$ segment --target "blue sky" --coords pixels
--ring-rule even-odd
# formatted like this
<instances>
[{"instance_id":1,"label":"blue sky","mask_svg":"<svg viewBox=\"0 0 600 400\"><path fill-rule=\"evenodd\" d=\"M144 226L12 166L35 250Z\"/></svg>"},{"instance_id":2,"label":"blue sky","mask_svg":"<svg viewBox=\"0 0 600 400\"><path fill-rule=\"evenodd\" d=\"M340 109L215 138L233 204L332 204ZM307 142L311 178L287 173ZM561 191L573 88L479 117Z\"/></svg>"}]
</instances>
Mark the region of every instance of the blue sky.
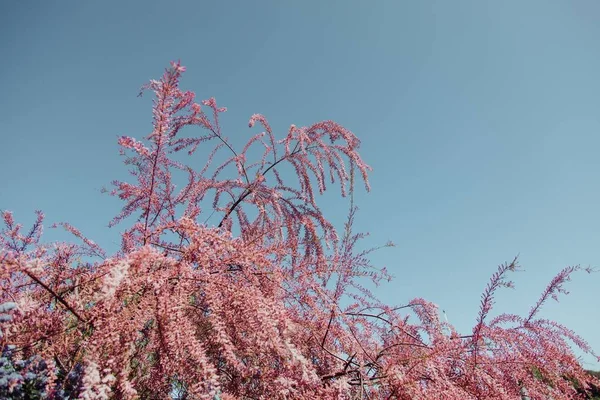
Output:
<instances>
[{"instance_id":1,"label":"blue sky","mask_svg":"<svg viewBox=\"0 0 600 400\"><path fill-rule=\"evenodd\" d=\"M600 266L600 97L599 2L593 1L378 1L365 1L155 2L3 2L0 6L0 145L0 209L13 210L18 221L32 222L34 209L43 209L49 222L68 221L109 250L116 249L122 227L107 229L107 222L119 211L119 202L98 192L113 179L127 177L116 143L117 135L145 136L150 130L150 99L136 97L141 84L160 75L170 60L180 59L188 69L182 84L202 98L213 96L230 110L222 117L227 136L240 145L255 132L246 127L251 114L264 113L281 136L290 124L305 125L325 119L333 119L355 132L363 142L362 156L373 168L371 193L358 192L355 199L360 208L356 227L371 234L366 245L375 246L391 240L398 246L375 253L373 263L387 267L397 278L377 291L389 303L403 304L418 295L439 304L459 330L468 331L475 320L481 292L497 265L518 255L526 272L513 275L517 288L499 293L497 311L525 313L554 274L567 265ZM568 286L572 294L546 306L541 315L560 321L582 335L600 353L599 275L578 274ZM321 204L334 222L342 223L347 203L328 195ZM600 364L587 357L585 367L600 369ZM47 230L49 240L61 235Z\"/></svg>"}]
</instances>

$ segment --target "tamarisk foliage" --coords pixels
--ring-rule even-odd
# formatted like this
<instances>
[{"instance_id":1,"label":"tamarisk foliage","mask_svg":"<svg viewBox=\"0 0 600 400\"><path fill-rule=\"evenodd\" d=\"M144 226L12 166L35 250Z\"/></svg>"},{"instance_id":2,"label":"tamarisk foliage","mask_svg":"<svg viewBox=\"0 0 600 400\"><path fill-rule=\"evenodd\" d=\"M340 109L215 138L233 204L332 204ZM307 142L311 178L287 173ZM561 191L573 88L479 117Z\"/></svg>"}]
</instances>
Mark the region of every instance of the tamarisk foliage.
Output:
<instances>
[{"instance_id":1,"label":"tamarisk foliage","mask_svg":"<svg viewBox=\"0 0 600 400\"><path fill-rule=\"evenodd\" d=\"M125 203L110 225L133 222L123 231L120 251L111 257L69 223L60 224L80 243L41 243L43 215L40 211L32 228L25 233L9 211L2 212L5 228L0 234L0 302L12 304L11 318L1 319L0 347L11 351L1 359L0 392L18 398L24 380L40 375L30 357L43 361L44 378L34 382L38 391L48 398L114 399L163 399L172 397L194 399L466 399L573 399L592 381L579 364L569 345L591 353L586 342L561 324L538 318L539 309L551 298L564 291L563 285L579 267L565 268L551 282L527 316L505 314L489 319L497 289L512 285L506 275L519 268L516 260L500 266L484 291L475 326L469 335L460 335L449 323L440 321L437 306L420 298L398 308L380 303L365 286L365 279L377 283L390 278L385 270L374 268L368 261L369 251L355 250L363 235L351 232L356 209L351 205L345 230L338 232L317 205L316 195L337 184L343 197L353 192L355 177L362 179L367 189L370 168L359 156L360 140L351 132L331 120L304 127L291 126L283 139L277 139L264 116L256 114L250 118L249 127L262 129L238 150L222 132L219 118L225 110L212 98L197 103L193 92L180 90L180 79L185 68L175 61L160 78L143 87L154 94L152 131L142 142L127 136L118 140L135 182L114 181L110 193ZM197 149L211 147L208 159L197 159ZM18 362L21 370L5 372L7 363ZM185 177L188 183L177 189L175 176ZM200 136L183 136L194 128L201 131ZM248 160L256 152L263 154L258 160ZM186 152L191 162L180 162Z\"/></svg>"}]
</instances>

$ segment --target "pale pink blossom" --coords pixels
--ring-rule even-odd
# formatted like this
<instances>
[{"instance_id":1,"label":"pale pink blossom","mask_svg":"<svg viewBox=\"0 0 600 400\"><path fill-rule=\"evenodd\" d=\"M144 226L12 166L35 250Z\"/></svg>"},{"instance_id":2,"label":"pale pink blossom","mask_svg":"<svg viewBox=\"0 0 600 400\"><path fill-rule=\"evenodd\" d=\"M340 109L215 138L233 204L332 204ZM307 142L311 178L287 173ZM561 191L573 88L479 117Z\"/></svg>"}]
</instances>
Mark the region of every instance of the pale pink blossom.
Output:
<instances>
[{"instance_id":1,"label":"pale pink blossom","mask_svg":"<svg viewBox=\"0 0 600 400\"><path fill-rule=\"evenodd\" d=\"M360 141L354 133L330 120L302 127L294 125L277 141L264 115L251 115L249 127L258 122L266 131L251 136L243 146L237 146L223 134L220 118L225 109L212 98L197 103L194 93L180 90L180 79L186 68L174 61L159 80L150 81L143 89L154 93L152 131L143 141L124 136L118 140L132 176L129 181L114 181L110 194L122 200L123 208L109 225L128 222L121 235L121 250L108 259L100 246L69 224L59 224L78 239L75 243L40 244L43 216L40 211L31 229L23 231L10 212L1 213L5 228L0 233L0 304L11 302L18 306L2 324L1 348L11 343L22 353L42 355L55 377L84 365L82 399L137 398L169 398L176 382L185 387L189 398L226 400L256 398L269 399L520 399L523 392L536 399L569 399L576 395L574 387L565 377L592 384L576 357L570 343L589 354L594 354L586 341L563 325L536 316L548 299L567 292L563 286L580 267L566 268L553 279L526 316L503 314L492 317L497 290L513 286L508 274L519 268L515 260L498 267L484 291L471 333L462 335L446 321L440 321L438 306L420 297L396 307L379 302L371 288L391 278L386 269L373 266L369 260L372 249L361 250L365 234L353 232L355 179L361 179L368 190L370 168L359 155ZM318 204L319 195L336 183L341 196L350 195L348 218L340 231L330 222ZM206 145L208 158L198 162L196 150Z\"/></svg>"}]
</instances>

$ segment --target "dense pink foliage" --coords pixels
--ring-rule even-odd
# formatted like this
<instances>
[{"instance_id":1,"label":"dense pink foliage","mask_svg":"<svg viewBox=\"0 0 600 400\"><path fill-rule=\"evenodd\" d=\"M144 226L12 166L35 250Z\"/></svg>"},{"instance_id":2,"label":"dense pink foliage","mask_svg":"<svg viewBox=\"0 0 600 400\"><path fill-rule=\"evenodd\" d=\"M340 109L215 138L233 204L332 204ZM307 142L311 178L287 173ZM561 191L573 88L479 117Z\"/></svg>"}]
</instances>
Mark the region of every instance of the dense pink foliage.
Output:
<instances>
[{"instance_id":1,"label":"dense pink foliage","mask_svg":"<svg viewBox=\"0 0 600 400\"><path fill-rule=\"evenodd\" d=\"M575 399L576 391L568 378L584 382L589 379L569 347L569 343L591 353L587 344L570 330L554 322L536 318L546 299L564 291L563 284L578 267L568 268L555 277L526 317L504 314L489 320L496 289L512 285L506 275L519 267L515 261L500 266L482 295L481 308L472 332L460 336L450 324L440 320L437 306L420 298L398 308L381 304L364 285L364 278L376 282L389 278L385 270L374 269L367 259L369 251L356 252L356 245L363 235L351 233L355 209L352 205L345 229L338 233L316 204L315 192L323 193L329 184L337 182L343 196L352 193L355 173L361 176L367 188L370 168L358 154L360 142L355 135L332 120L306 127L291 126L283 140L277 140L263 115L252 115L249 126L261 125L263 132L253 136L239 152L222 133L218 117L225 111L213 98L197 103L193 93L179 90L179 79L185 68L174 62L159 80L150 82L144 89L154 92L153 130L143 143L127 136L118 139L136 182L115 181L111 193L124 201L123 209L110 224L134 220L122 235L122 251L111 257L69 224L60 224L83 242L79 245L64 243L40 244L43 216L40 212L33 228L25 234L8 211L3 214L5 227L0 236L0 302L14 301L19 305L12 322L3 322L0 346L13 343L24 355L39 354L58 371L70 371L79 362L85 369L83 399L119 398L168 399L175 381L184 386L190 399L518 399L526 392L531 399ZM187 165L177 159L181 150L190 154L213 141L214 149L206 161L193 158ZM178 190L174 184L176 172L187 176L187 184ZM181 136L194 125L207 133L197 137ZM262 157L252 164L247 158L250 153L260 151ZM217 217L213 226L204 222Z\"/></svg>"}]
</instances>

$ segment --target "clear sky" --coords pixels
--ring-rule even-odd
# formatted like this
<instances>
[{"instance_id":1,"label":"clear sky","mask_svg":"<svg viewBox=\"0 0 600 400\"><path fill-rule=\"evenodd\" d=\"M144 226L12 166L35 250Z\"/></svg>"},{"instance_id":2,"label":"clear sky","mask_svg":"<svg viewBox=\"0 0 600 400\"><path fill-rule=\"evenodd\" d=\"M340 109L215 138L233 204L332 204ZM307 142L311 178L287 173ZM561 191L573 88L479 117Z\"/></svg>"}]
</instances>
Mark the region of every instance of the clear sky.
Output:
<instances>
[{"instance_id":1,"label":"clear sky","mask_svg":"<svg viewBox=\"0 0 600 400\"><path fill-rule=\"evenodd\" d=\"M182 84L203 99L213 96L230 110L222 118L228 136L241 146L254 132L246 127L251 114L264 113L281 136L290 124L305 125L325 119L335 119L362 138L364 159L374 168L371 193L357 192L356 201L360 208L356 227L371 234L365 245L376 246L392 239L398 247L382 250L372 258L377 265L386 266L397 278L377 291L389 303L402 304L417 296L437 303L459 329L467 333L475 320L481 292L497 265L518 255L526 272L513 275L517 289L500 292L496 311L526 313L553 275L569 265L600 267L600 23L600 3L594 0L564 1L327 1L284 2L120 1L0 2L0 209L14 210L17 221L32 222L34 209L43 209L49 222L68 221L110 251L117 248L121 227L106 229L107 222L118 212L121 203L98 192L113 179L127 177L116 143L117 135L145 136L151 130L150 98L137 98L139 87L151 78L158 78L170 60L179 59L188 69ZM571 294L547 305L541 314L570 326L600 351L599 274L577 274L569 284ZM346 204L327 196L322 208L335 222L343 222ZM585 358L585 367L600 369L600 364ZM49 229L47 239L61 237Z\"/></svg>"}]
</instances>

